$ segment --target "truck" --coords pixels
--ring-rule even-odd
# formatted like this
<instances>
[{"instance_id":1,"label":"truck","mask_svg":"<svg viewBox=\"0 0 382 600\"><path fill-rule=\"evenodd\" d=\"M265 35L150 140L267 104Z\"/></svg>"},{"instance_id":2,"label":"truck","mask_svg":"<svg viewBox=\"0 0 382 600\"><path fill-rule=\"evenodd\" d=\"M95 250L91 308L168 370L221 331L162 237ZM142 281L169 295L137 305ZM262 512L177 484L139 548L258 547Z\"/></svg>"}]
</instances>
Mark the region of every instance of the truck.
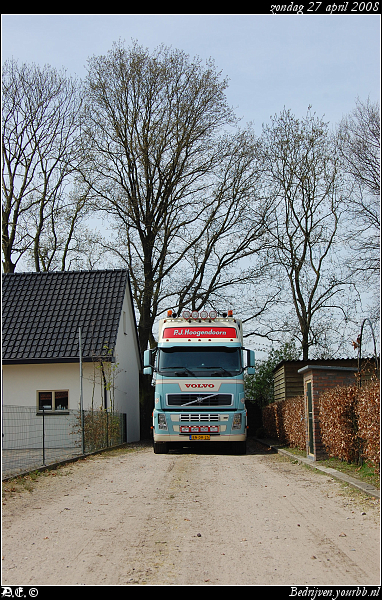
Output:
<instances>
[{"instance_id":1,"label":"truck","mask_svg":"<svg viewBox=\"0 0 382 600\"><path fill-rule=\"evenodd\" d=\"M255 351L244 348L242 321L234 317L232 310L219 314L215 311L183 311L180 317L170 309L166 318L159 321L158 341L157 348L144 351L144 374L153 375L154 395L154 407L152 415L153 447L156 454L167 453L170 447L194 444L221 442L229 443L232 451L237 454L246 453L247 427L247 417L245 404L244 377L245 372L254 373L255 361Z\"/></svg>"}]
</instances>

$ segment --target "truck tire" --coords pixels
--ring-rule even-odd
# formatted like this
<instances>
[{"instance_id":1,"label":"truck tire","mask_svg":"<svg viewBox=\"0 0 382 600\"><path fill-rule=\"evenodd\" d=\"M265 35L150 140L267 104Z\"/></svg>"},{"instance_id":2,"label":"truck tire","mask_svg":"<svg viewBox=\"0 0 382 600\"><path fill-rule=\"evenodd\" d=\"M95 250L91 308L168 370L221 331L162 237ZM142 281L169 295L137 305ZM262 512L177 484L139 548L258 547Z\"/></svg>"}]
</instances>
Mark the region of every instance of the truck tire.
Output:
<instances>
[{"instance_id":1,"label":"truck tire","mask_svg":"<svg viewBox=\"0 0 382 600\"><path fill-rule=\"evenodd\" d=\"M153 445L154 453L157 454L164 454L168 453L168 444L165 442L160 442L158 443L154 442Z\"/></svg>"}]
</instances>

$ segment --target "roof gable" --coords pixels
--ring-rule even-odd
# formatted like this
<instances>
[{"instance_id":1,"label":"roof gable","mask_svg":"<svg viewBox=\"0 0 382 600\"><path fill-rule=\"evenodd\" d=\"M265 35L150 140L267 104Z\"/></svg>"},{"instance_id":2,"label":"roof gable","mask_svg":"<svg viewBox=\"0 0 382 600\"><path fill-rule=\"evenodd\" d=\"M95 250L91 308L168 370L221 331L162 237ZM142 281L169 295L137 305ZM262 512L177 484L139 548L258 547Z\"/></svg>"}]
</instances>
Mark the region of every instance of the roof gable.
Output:
<instances>
[{"instance_id":1,"label":"roof gable","mask_svg":"<svg viewBox=\"0 0 382 600\"><path fill-rule=\"evenodd\" d=\"M82 348L83 360L90 360L102 356L107 358L108 350L115 347L124 296L129 283L127 270L103 270L97 271L26 273L3 274L3 362L65 361L79 359L78 331L81 326Z\"/></svg>"}]
</instances>

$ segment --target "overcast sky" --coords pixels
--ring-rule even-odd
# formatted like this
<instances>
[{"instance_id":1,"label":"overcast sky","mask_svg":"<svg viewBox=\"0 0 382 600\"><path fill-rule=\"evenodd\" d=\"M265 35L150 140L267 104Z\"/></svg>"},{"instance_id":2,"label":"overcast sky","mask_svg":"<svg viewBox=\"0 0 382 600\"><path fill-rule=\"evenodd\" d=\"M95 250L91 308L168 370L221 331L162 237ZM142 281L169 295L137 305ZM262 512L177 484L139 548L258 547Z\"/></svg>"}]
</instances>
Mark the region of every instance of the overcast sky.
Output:
<instances>
[{"instance_id":1,"label":"overcast sky","mask_svg":"<svg viewBox=\"0 0 382 600\"><path fill-rule=\"evenodd\" d=\"M252 120L256 132L260 133L262 124L285 107L300 117L305 116L309 103L319 117L323 117L333 125L354 108L356 99L378 101L380 96L380 15L258 15L254 14L224 15L166 15L2 15L2 60L12 57L21 61L66 68L69 74L85 77L87 57L106 54L114 42L123 39L128 47L133 39L152 50L162 43L185 51L192 57L197 55L203 59L213 58L218 69L229 79L228 100L245 124Z\"/></svg>"}]
</instances>

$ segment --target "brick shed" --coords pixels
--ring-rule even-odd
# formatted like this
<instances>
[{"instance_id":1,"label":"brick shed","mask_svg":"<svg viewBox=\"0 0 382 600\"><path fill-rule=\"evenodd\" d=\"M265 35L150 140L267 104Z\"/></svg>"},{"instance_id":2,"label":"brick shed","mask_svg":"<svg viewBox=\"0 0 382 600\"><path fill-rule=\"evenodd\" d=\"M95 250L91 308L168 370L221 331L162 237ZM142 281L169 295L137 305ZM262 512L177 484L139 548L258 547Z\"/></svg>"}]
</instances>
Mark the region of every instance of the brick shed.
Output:
<instances>
[{"instance_id":1,"label":"brick shed","mask_svg":"<svg viewBox=\"0 0 382 600\"><path fill-rule=\"evenodd\" d=\"M297 360L283 360L276 366L273 372L274 382L274 401L277 402L290 398L303 395L304 392L302 368L308 365L328 367L343 367L356 368L352 373L357 373L358 362L358 358L342 358L340 359L319 359ZM363 358L361 363L364 374L363 379L368 379L375 371L374 360L370 358ZM353 375L353 384L355 379Z\"/></svg>"},{"instance_id":2,"label":"brick shed","mask_svg":"<svg viewBox=\"0 0 382 600\"><path fill-rule=\"evenodd\" d=\"M306 445L307 457L313 460L319 460L325 457L325 452L322 444L319 417L319 396L326 390L338 386L348 386L354 384L357 367L352 367L321 365L308 364L302 368L297 372L303 376L303 386L305 403Z\"/></svg>"},{"instance_id":3,"label":"brick shed","mask_svg":"<svg viewBox=\"0 0 382 600\"><path fill-rule=\"evenodd\" d=\"M332 387L353 385L357 380L356 376L358 369L358 358L343 358L341 359L314 359L291 361L285 360L278 364L274 370L274 401L277 402L298 396L304 396L305 404L306 440L307 456L313 460L318 460L324 457L324 450L322 446L318 411L318 398L322 392ZM363 358L361 362L361 367L363 374L362 379L368 379L375 374L375 364L373 359Z\"/></svg>"}]
</instances>

